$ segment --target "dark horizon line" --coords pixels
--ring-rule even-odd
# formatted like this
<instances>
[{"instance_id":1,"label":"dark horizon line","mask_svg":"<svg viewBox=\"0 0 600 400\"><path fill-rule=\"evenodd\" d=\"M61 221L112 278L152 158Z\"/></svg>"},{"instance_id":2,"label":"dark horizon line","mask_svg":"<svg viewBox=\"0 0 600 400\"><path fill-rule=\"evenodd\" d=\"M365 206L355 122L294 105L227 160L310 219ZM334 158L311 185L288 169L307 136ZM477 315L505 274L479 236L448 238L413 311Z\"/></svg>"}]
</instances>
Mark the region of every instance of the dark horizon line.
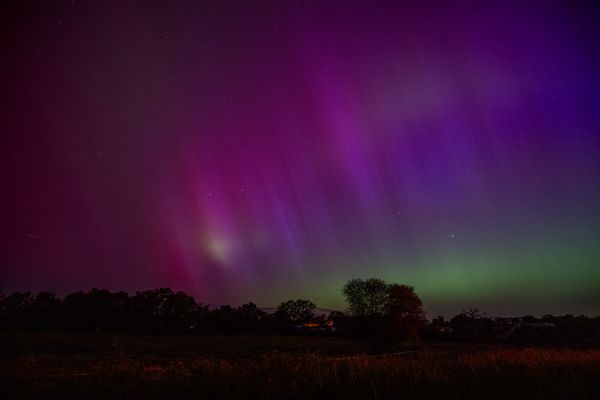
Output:
<instances>
[{"instance_id":1,"label":"dark horizon line","mask_svg":"<svg viewBox=\"0 0 600 400\"><path fill-rule=\"evenodd\" d=\"M35 297L37 295L41 293L52 293L58 299L62 301L69 295L77 293L88 293L94 290L102 291L106 291L112 294L121 293L125 293L129 298L143 292L163 289L167 289L174 293L180 292L192 298L199 305L206 306L210 312L224 306L229 306L233 308L238 308L245 304L254 303L257 308L266 313L274 313L278 307L276 306L261 306L250 300L245 302L241 302L238 306L227 303L206 303L197 300L196 296L191 295L187 292L182 290L174 290L169 287L162 287L151 289L136 290L133 294L125 290L113 290L106 288L93 287L87 290L79 290L70 292L61 297L57 293L51 290L43 290L35 292L27 290L21 291L4 292L3 288L0 286L0 295L8 296L14 294L24 294L28 293ZM500 318L506 319L517 318L533 317L540 320L546 316L559 317L571 316L576 317L584 317L592 319L600 318L600 314L594 316L581 313L577 314L571 313L560 314L556 315L548 312L536 314L528 314L507 316L505 315L491 315L486 312L479 310L483 312L483 317L495 319ZM468 307L473 307L473 305L463 307L458 313L448 317L446 315L434 314L425 311L426 316L431 320L440 317L450 320L451 318L465 313ZM314 309L323 312L335 312L348 313L348 310L339 310L328 308L317 307ZM326 315L326 313L316 314L319 315Z\"/></svg>"}]
</instances>

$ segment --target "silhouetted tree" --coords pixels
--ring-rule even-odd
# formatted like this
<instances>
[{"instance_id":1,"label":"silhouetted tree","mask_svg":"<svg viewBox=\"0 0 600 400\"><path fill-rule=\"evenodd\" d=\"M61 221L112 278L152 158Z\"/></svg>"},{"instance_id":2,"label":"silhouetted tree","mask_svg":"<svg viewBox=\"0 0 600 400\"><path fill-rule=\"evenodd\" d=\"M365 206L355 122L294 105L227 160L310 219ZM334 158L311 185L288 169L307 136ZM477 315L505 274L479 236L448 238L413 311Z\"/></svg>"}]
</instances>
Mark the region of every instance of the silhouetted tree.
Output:
<instances>
[{"instance_id":1,"label":"silhouetted tree","mask_svg":"<svg viewBox=\"0 0 600 400\"><path fill-rule=\"evenodd\" d=\"M135 293L137 294L130 299L130 311L132 315L134 329L140 331L147 333L167 333L184 331L191 326L195 322L197 307L195 300L190 296L182 292L174 293L169 287Z\"/></svg>"},{"instance_id":2,"label":"silhouetted tree","mask_svg":"<svg viewBox=\"0 0 600 400\"><path fill-rule=\"evenodd\" d=\"M560 320L560 318L550 314L545 314L541 319L542 322L547 323L557 324Z\"/></svg>"},{"instance_id":3,"label":"silhouetted tree","mask_svg":"<svg viewBox=\"0 0 600 400\"><path fill-rule=\"evenodd\" d=\"M554 341L568 343L583 343L597 341L600 339L597 335L597 327L595 326L594 319L581 315L576 317L572 315L566 315L559 320L552 332Z\"/></svg>"},{"instance_id":4,"label":"silhouetted tree","mask_svg":"<svg viewBox=\"0 0 600 400\"><path fill-rule=\"evenodd\" d=\"M444 327L446 323L444 317L442 316L438 316L431 321L431 325L435 327Z\"/></svg>"},{"instance_id":5,"label":"silhouetted tree","mask_svg":"<svg viewBox=\"0 0 600 400\"><path fill-rule=\"evenodd\" d=\"M129 315L128 305L129 297L126 292L121 292L113 293L105 289L99 289L95 288L86 293L82 292L72 293L65 297L63 305L66 326L72 329L95 330L128 330L131 326L132 320Z\"/></svg>"},{"instance_id":6,"label":"silhouetted tree","mask_svg":"<svg viewBox=\"0 0 600 400\"><path fill-rule=\"evenodd\" d=\"M240 333L253 333L261 331L261 323L266 313L265 313L256 306L256 304L250 302L238 307L235 311L235 319L237 327Z\"/></svg>"},{"instance_id":7,"label":"silhouetted tree","mask_svg":"<svg viewBox=\"0 0 600 400\"><path fill-rule=\"evenodd\" d=\"M211 332L220 333L236 333L236 319L235 310L231 306L227 305L223 305L218 308L210 312L208 324L208 328Z\"/></svg>"},{"instance_id":8,"label":"silhouetted tree","mask_svg":"<svg viewBox=\"0 0 600 400\"><path fill-rule=\"evenodd\" d=\"M421 300L415 292L412 286L397 284L391 284L389 291L389 299L386 306L387 327L386 330L388 336L391 336L391 340L396 337L403 339L417 339L419 331L425 326L426 320Z\"/></svg>"},{"instance_id":9,"label":"silhouetted tree","mask_svg":"<svg viewBox=\"0 0 600 400\"><path fill-rule=\"evenodd\" d=\"M432 319L432 321L424 326L419 333L419 336L424 339L437 340L446 340L451 338L451 330L448 325L448 323L443 316L439 316Z\"/></svg>"},{"instance_id":10,"label":"silhouetted tree","mask_svg":"<svg viewBox=\"0 0 600 400\"><path fill-rule=\"evenodd\" d=\"M276 314L277 318L282 322L303 323L314 317L314 310L316 309L316 305L309 300L299 299L297 300L291 300L281 303L277 309Z\"/></svg>"},{"instance_id":11,"label":"silhouetted tree","mask_svg":"<svg viewBox=\"0 0 600 400\"><path fill-rule=\"evenodd\" d=\"M94 315L88 300L88 298L84 292L75 292L66 296L63 301L63 306L65 314L65 323L67 328L80 330L81 329L90 329L93 322Z\"/></svg>"},{"instance_id":12,"label":"silhouetted tree","mask_svg":"<svg viewBox=\"0 0 600 400\"><path fill-rule=\"evenodd\" d=\"M5 307L6 318L5 325L16 328L31 328L33 324L32 305L34 301L34 297L29 291L24 293L13 293L7 296L4 301Z\"/></svg>"},{"instance_id":13,"label":"silhouetted tree","mask_svg":"<svg viewBox=\"0 0 600 400\"><path fill-rule=\"evenodd\" d=\"M388 305L390 288L388 284L382 280L377 278L371 278L367 279L352 279L345 284L342 290L348 304L350 313L354 316L361 316L378 315L380 316L384 314Z\"/></svg>"},{"instance_id":14,"label":"silhouetted tree","mask_svg":"<svg viewBox=\"0 0 600 400\"><path fill-rule=\"evenodd\" d=\"M474 307L469 307L468 309L455 316L450 320L449 324L453 330L455 337L462 340L468 339L471 340L482 340L492 338L494 331L494 323L492 319L486 317L487 314L483 313L478 309Z\"/></svg>"},{"instance_id":15,"label":"silhouetted tree","mask_svg":"<svg viewBox=\"0 0 600 400\"><path fill-rule=\"evenodd\" d=\"M465 310L463 308L462 313L466 315L469 319L475 320L486 317L488 313L481 312L478 308L471 306Z\"/></svg>"},{"instance_id":16,"label":"silhouetted tree","mask_svg":"<svg viewBox=\"0 0 600 400\"><path fill-rule=\"evenodd\" d=\"M36 295L31 304L31 323L30 327L34 329L47 329L56 328L62 325L62 305L61 300L57 298L55 293L51 292L41 292Z\"/></svg>"},{"instance_id":17,"label":"silhouetted tree","mask_svg":"<svg viewBox=\"0 0 600 400\"><path fill-rule=\"evenodd\" d=\"M159 320L160 328L163 332L185 332L193 323L196 315L197 305L194 298L181 291L174 293L171 291L163 298L158 308L156 316Z\"/></svg>"},{"instance_id":18,"label":"silhouetted tree","mask_svg":"<svg viewBox=\"0 0 600 400\"><path fill-rule=\"evenodd\" d=\"M341 325L352 335L364 342L374 351L380 351L396 344L401 340L414 339L418 337L418 332L425 324L426 320L421 301L414 291L414 287L398 284L388 284L379 278L370 278L365 280L361 279L351 279L344 287L342 291L349 306L351 317L346 319Z\"/></svg>"}]
</instances>

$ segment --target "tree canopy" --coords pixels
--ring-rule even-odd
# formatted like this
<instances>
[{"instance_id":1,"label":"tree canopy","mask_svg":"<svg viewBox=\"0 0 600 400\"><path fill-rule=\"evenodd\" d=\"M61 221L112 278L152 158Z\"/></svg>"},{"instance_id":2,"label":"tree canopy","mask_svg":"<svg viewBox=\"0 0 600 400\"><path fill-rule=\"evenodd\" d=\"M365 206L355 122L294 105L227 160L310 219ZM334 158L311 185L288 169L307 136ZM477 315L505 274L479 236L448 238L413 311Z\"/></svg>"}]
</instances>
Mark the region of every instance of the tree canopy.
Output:
<instances>
[{"instance_id":1,"label":"tree canopy","mask_svg":"<svg viewBox=\"0 0 600 400\"><path fill-rule=\"evenodd\" d=\"M316 309L316 305L309 300L299 299L297 300L290 300L286 302L281 303L277 309L277 315L279 319L288 320L295 323L302 323L307 321L314 317L314 310Z\"/></svg>"},{"instance_id":2,"label":"tree canopy","mask_svg":"<svg viewBox=\"0 0 600 400\"><path fill-rule=\"evenodd\" d=\"M417 338L419 330L425 325L426 319L421 300L415 292L413 287L401 284L389 284L379 278L369 278L367 279L353 279L347 282L342 291L345 296L353 320L349 324L349 330L373 348L378 349L391 346L400 340L413 339Z\"/></svg>"},{"instance_id":3,"label":"tree canopy","mask_svg":"<svg viewBox=\"0 0 600 400\"><path fill-rule=\"evenodd\" d=\"M390 286L384 281L378 278L370 278L366 279L352 279L347 282L343 288L342 292L346 298L349 308L350 313L354 316L365 316L382 315L385 313L389 300Z\"/></svg>"}]
</instances>

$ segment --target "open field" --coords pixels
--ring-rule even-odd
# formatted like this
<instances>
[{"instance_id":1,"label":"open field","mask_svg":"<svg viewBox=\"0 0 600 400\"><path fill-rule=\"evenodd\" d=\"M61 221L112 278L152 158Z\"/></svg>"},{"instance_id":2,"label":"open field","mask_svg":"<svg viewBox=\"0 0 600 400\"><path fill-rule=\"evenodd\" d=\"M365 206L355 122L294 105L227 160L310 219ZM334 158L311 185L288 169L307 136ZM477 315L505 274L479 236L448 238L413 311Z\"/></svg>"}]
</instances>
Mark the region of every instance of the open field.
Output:
<instances>
[{"instance_id":1,"label":"open field","mask_svg":"<svg viewBox=\"0 0 600 400\"><path fill-rule=\"evenodd\" d=\"M600 349L521 348L448 344L429 344L388 355L369 356L359 344L339 338L326 337L272 336L188 336L148 337L101 334L41 334L0 332L0 382L4 398L120 398L124 399L171 398L263 398L276 399L323 398L405 398L424 399L437 398L454 399L475 398L498 399L600 399Z\"/></svg>"}]
</instances>

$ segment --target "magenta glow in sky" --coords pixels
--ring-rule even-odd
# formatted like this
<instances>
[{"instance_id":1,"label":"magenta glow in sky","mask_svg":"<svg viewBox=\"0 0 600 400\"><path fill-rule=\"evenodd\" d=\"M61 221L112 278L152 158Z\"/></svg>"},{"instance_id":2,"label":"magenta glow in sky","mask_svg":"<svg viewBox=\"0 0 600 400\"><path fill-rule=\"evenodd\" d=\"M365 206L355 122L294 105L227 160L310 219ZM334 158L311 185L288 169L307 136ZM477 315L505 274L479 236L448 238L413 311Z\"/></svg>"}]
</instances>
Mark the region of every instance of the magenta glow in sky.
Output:
<instances>
[{"instance_id":1,"label":"magenta glow in sky","mask_svg":"<svg viewBox=\"0 0 600 400\"><path fill-rule=\"evenodd\" d=\"M2 17L2 172L0 284L5 291L50 289L62 293L98 286L131 291L166 286L188 292L210 304L253 302L270 307L290 298L306 297L327 308L344 308L340 289L349 278L374 276L415 286L430 314L453 314L472 304L496 314L563 312L596 314L600 307L600 143L598 7L568 2L227 2L9 2Z\"/></svg>"}]
</instances>

